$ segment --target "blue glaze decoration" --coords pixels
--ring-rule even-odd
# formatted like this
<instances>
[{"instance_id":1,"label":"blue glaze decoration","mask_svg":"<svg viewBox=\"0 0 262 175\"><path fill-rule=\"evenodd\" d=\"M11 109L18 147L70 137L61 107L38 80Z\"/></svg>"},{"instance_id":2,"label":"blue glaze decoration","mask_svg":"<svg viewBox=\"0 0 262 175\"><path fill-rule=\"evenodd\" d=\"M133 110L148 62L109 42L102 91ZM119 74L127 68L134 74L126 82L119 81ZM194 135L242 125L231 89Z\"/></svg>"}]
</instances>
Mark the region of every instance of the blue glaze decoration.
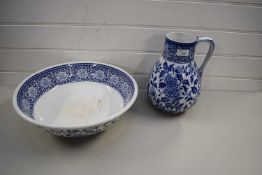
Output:
<instances>
[{"instance_id":1,"label":"blue glaze decoration","mask_svg":"<svg viewBox=\"0 0 262 175\"><path fill-rule=\"evenodd\" d=\"M101 83L109 86L115 89L122 97L125 105L129 102L134 94L135 88L133 83L131 79L123 72L113 67L97 63L75 63L71 64L65 64L50 68L36 74L30 78L25 82L23 84L19 90L17 96L17 103L22 112L32 118L34 118L33 114L34 106L39 98L46 92L58 85L61 85L69 83L80 82L86 81L93 82Z\"/></svg>"},{"instance_id":2,"label":"blue glaze decoration","mask_svg":"<svg viewBox=\"0 0 262 175\"><path fill-rule=\"evenodd\" d=\"M212 55L214 50L214 43L211 38L203 37L194 37L190 39L190 42L178 42L174 39L183 37L188 38L187 34L181 33L175 34L177 33L168 33L165 41L164 50L161 58L157 60L151 72L149 81L148 86L148 96L153 105L158 109L168 112L177 113L181 113L187 110L195 104L200 94L201 88L201 81L202 73L208 61ZM207 54L200 68L199 69L194 61L194 57L196 45L200 42L208 42L210 46ZM167 36L172 36L171 39Z\"/></svg>"},{"instance_id":3,"label":"blue glaze decoration","mask_svg":"<svg viewBox=\"0 0 262 175\"><path fill-rule=\"evenodd\" d=\"M197 41L196 41L192 43L179 43L175 41L169 40L171 39L166 38L165 40L164 49L162 56L167 60L175 63L182 64L189 63L193 61L194 60L194 56L195 48L197 44ZM187 50L189 51L188 55L184 56L178 56L177 53L178 50Z\"/></svg>"},{"instance_id":4,"label":"blue glaze decoration","mask_svg":"<svg viewBox=\"0 0 262 175\"><path fill-rule=\"evenodd\" d=\"M174 64L173 62L167 61L162 58L157 61L155 68L154 67L150 76L150 80L148 86L148 95L151 101L156 108L169 112L180 113L188 109L196 102L198 97L200 93L200 82L201 78L198 73L196 63L192 62L188 64ZM171 71L166 70L167 66L172 67Z\"/></svg>"}]
</instances>

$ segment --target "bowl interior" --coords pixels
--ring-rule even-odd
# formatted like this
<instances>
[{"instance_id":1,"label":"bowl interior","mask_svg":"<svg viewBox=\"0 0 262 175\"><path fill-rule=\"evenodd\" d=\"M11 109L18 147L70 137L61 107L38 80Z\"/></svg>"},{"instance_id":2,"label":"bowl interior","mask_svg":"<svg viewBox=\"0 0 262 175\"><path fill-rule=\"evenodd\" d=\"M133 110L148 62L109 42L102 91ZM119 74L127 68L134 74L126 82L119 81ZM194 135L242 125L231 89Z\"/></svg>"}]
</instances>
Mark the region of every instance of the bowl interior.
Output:
<instances>
[{"instance_id":1,"label":"bowl interior","mask_svg":"<svg viewBox=\"0 0 262 175\"><path fill-rule=\"evenodd\" d=\"M47 68L34 74L23 82L18 89L16 97L16 102L19 109L25 116L39 123L45 123L46 125L62 127L75 126L90 125L104 121L124 110L132 100L135 94L136 88L133 78L124 71L116 67L104 64L96 63L70 63Z\"/></svg>"}]
</instances>

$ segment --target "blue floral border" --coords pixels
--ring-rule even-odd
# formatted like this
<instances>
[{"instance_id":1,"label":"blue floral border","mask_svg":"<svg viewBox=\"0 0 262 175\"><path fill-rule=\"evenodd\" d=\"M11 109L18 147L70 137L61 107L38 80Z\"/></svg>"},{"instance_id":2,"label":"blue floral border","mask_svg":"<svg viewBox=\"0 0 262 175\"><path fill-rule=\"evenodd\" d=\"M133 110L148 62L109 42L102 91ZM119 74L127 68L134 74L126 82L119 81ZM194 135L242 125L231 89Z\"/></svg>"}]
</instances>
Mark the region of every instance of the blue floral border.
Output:
<instances>
[{"instance_id":1,"label":"blue floral border","mask_svg":"<svg viewBox=\"0 0 262 175\"><path fill-rule=\"evenodd\" d=\"M67 64L61 65L55 67L49 68L41 72L36 74L28 79L21 87L18 92L17 97L17 103L21 111L32 118L34 118L33 114L34 106L37 100L46 92L58 85L61 85L69 83L88 81L101 83L109 86L113 88L120 93L123 99L125 105L130 101L134 94L135 88L132 79L128 75L121 71L115 68L110 66L97 63L75 63L71 64Z\"/></svg>"},{"instance_id":2,"label":"blue floral border","mask_svg":"<svg viewBox=\"0 0 262 175\"><path fill-rule=\"evenodd\" d=\"M164 58L169 61L180 64L184 64L192 62L194 59L194 55L195 49L197 42L198 41L196 41L192 43L178 43L167 38L165 40L163 55L162 53L163 58ZM177 53L178 50L187 50L189 51L188 56L178 56Z\"/></svg>"}]
</instances>

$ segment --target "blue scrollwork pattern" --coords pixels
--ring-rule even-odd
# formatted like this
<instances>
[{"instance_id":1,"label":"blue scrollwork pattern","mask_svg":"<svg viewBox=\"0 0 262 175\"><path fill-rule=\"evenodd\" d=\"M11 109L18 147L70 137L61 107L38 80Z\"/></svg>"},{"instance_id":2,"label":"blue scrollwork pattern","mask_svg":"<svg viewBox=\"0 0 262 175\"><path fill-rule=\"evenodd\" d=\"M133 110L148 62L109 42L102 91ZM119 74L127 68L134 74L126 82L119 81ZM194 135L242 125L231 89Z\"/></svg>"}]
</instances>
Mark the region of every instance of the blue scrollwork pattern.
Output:
<instances>
[{"instance_id":1,"label":"blue scrollwork pattern","mask_svg":"<svg viewBox=\"0 0 262 175\"><path fill-rule=\"evenodd\" d=\"M17 98L17 102L20 109L24 113L32 118L34 118L33 114L34 106L36 102L43 94L51 89L56 86L65 84L70 83L86 81L101 83L109 86L113 88L120 93L123 99L125 105L130 101L134 93L135 89L134 85L132 81L126 74L119 70L115 68L105 65L101 64L85 63L77 63L73 64L60 65L56 67L50 68L35 75L29 79L23 84L18 93Z\"/></svg>"},{"instance_id":2,"label":"blue scrollwork pattern","mask_svg":"<svg viewBox=\"0 0 262 175\"><path fill-rule=\"evenodd\" d=\"M200 82L201 78L198 72L198 68L194 61L188 63L182 64L178 64L174 62L169 61L161 57L156 63L154 68L153 68L150 76L150 80L148 86L148 94L149 98L154 106L159 109L164 111L176 113L180 113L185 111L191 107L196 102L198 97L200 93Z\"/></svg>"}]
</instances>

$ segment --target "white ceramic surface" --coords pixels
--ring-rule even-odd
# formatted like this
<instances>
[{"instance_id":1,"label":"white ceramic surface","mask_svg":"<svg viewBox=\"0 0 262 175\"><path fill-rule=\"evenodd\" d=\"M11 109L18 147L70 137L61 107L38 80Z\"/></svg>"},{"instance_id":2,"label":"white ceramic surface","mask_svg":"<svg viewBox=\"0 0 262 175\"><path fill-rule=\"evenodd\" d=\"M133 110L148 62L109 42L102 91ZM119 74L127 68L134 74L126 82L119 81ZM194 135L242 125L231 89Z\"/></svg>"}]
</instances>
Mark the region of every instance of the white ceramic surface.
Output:
<instances>
[{"instance_id":1,"label":"white ceramic surface","mask_svg":"<svg viewBox=\"0 0 262 175\"><path fill-rule=\"evenodd\" d=\"M56 87L49 91L39 98L35 105L34 112L35 120L49 124L53 126L67 127L74 126L84 126L88 124L94 124L105 121L111 116L121 110L124 106L124 104L121 95L117 91L110 87L106 85L100 83L90 82L79 82L77 83L71 83L64 85Z\"/></svg>"}]
</instances>

